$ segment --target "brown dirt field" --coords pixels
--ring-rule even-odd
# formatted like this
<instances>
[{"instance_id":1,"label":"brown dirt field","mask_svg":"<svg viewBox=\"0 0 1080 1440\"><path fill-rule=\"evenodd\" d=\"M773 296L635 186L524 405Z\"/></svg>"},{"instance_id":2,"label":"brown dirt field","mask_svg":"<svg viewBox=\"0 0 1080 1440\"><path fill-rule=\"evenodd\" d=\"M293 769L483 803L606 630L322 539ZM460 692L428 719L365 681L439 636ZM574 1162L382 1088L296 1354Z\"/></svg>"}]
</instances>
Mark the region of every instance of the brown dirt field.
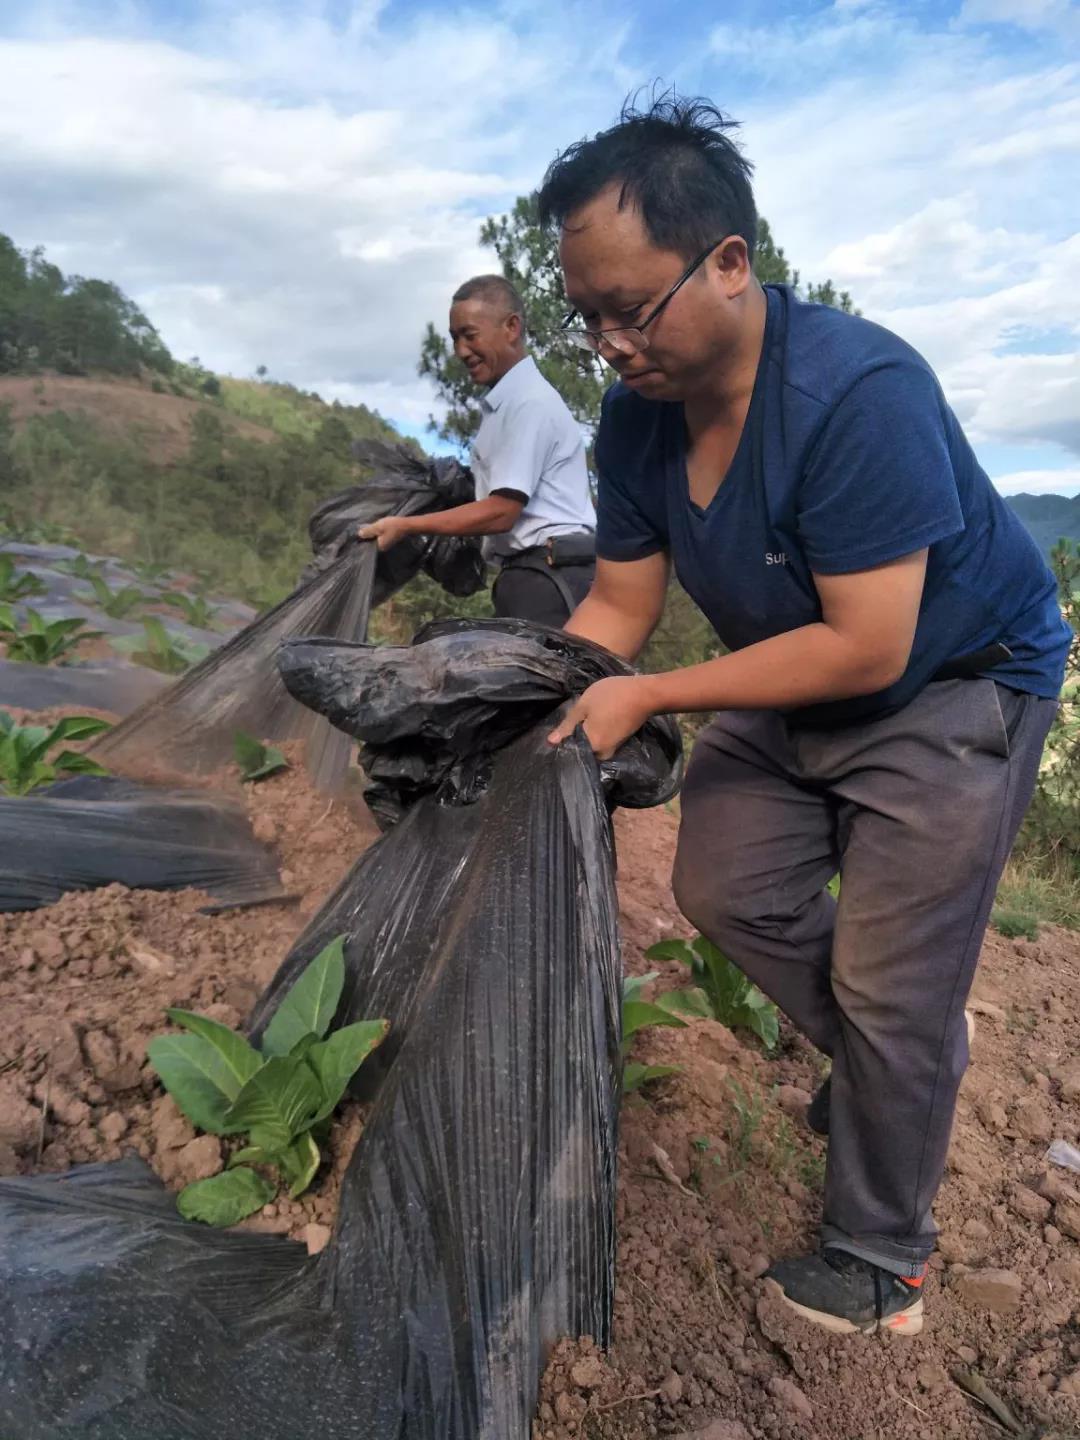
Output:
<instances>
[{"instance_id":1,"label":"brown dirt field","mask_svg":"<svg viewBox=\"0 0 1080 1440\"><path fill-rule=\"evenodd\" d=\"M33 416L52 412L85 413L102 431L118 439L128 440L136 429L139 433L140 446L153 463L171 462L186 453L189 444L191 419L200 411L211 407L226 428L243 437L271 443L277 438L273 431L220 409L171 394L154 393L148 384L112 379L44 374L36 377L0 377L0 405L10 404L15 424L24 423Z\"/></svg>"},{"instance_id":2,"label":"brown dirt field","mask_svg":"<svg viewBox=\"0 0 1080 1440\"><path fill-rule=\"evenodd\" d=\"M643 1034L635 1058L682 1066L681 1073L628 1100L623 1110L618 1203L619 1243L614 1339L605 1357L586 1340L567 1340L553 1356L542 1389L534 1440L651 1440L662 1435L707 1440L973 1440L1008 1433L951 1378L959 1365L974 1370L1015 1413L1031 1440L1080 1438L1080 1178L1045 1166L1049 1139L1080 1140L1080 1070L1075 1039L1080 940L1049 928L1034 942L988 937L976 990L978 1028L960 1105L949 1172L937 1209L943 1235L927 1297L927 1326L919 1340L832 1338L789 1315L760 1277L770 1259L812 1246L819 1205L824 1146L803 1124L804 1101L822 1074L813 1050L787 1027L774 1056L709 1020ZM329 808L295 770L244 790L259 837L276 846L294 902L206 917L195 893L159 895L113 887L28 914L0 916L0 1174L54 1169L135 1150L174 1187L221 1166L221 1142L194 1136L145 1065L145 1045L174 1003L236 1025L302 925L375 832L341 802ZM642 952L658 939L685 931L667 886L677 821L660 810L617 815L624 956L628 972L660 968L662 987L686 981L677 964L649 965ZM347 1107L332 1138L328 1165L308 1196L273 1206L246 1224L322 1244L335 1212L337 1186L363 1122L360 1107ZM1009 1271L992 1309L980 1298L983 1270Z\"/></svg>"}]
</instances>

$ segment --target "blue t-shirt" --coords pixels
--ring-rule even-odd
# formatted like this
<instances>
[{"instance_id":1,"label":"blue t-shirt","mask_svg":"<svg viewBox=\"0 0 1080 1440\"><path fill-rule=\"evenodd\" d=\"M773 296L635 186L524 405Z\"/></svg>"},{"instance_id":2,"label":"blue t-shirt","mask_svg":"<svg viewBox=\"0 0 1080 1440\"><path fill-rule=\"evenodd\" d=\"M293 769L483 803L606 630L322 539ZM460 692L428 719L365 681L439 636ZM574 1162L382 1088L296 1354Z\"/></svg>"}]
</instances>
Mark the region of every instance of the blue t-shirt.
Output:
<instances>
[{"instance_id":1,"label":"blue t-shirt","mask_svg":"<svg viewBox=\"0 0 1080 1440\"><path fill-rule=\"evenodd\" d=\"M1003 641L1014 657L987 673L1008 686L1045 697L1058 695L1071 635L1058 606L1054 578L1033 540L981 469L928 364L901 339L871 322L825 306L800 302L788 287L766 286L768 312L762 353L746 423L726 477L704 510L689 498L682 403L649 401L616 383L605 396L596 444L599 557L622 562L669 550L679 579L730 651L821 620L821 610L811 571L827 576L864 570L928 547L924 590L910 662L901 680L876 694L807 707L794 714L803 724L836 725L892 714L916 696L945 662Z\"/></svg>"}]
</instances>

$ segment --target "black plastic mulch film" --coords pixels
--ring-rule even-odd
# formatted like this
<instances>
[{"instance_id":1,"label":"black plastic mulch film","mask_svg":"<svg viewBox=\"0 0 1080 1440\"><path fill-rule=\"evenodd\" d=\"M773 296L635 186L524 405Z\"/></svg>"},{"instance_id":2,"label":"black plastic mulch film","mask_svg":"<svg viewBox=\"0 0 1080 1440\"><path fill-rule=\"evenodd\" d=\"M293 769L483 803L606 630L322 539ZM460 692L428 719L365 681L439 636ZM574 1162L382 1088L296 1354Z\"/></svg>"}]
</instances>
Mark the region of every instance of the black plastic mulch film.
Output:
<instances>
[{"instance_id":1,"label":"black plastic mulch film","mask_svg":"<svg viewBox=\"0 0 1080 1440\"><path fill-rule=\"evenodd\" d=\"M619 1079L620 981L611 804L657 804L676 791L682 766L677 731L654 721L601 768L580 734L554 749L545 736L566 699L601 674L621 673L620 661L568 637L511 622L431 626L411 648L393 650L296 642L283 648L282 667L289 688L361 740L389 830L360 859L296 944L250 1020L257 1034L286 984L330 936L345 933L348 980L334 1025L384 1014L391 1022L368 1122L345 1176L333 1240L317 1258L285 1239L218 1232L179 1219L171 1196L140 1160L88 1167L60 1176L0 1181L0 1440L466 1440L527 1440L548 1347L563 1334L608 1340L613 1286L615 1169Z\"/></svg>"},{"instance_id":2,"label":"black plastic mulch film","mask_svg":"<svg viewBox=\"0 0 1080 1440\"><path fill-rule=\"evenodd\" d=\"M212 771L231 760L235 731L243 730L265 740L304 740L306 766L317 788L333 792L344 779L349 757L348 741L317 715L294 702L283 687L276 668L277 646L292 635L315 635L360 641L366 636L370 612L423 569L453 594L463 596L482 588L485 580L481 551L476 541L458 538L409 537L384 553L356 538L358 527L391 514L408 515L446 509L474 498L472 474L452 459L421 460L404 448L367 441L354 449L354 458L372 470L371 478L321 503L308 522L314 557L295 591L134 712L90 748L103 764L136 765L148 759L185 773Z\"/></svg>"}]
</instances>

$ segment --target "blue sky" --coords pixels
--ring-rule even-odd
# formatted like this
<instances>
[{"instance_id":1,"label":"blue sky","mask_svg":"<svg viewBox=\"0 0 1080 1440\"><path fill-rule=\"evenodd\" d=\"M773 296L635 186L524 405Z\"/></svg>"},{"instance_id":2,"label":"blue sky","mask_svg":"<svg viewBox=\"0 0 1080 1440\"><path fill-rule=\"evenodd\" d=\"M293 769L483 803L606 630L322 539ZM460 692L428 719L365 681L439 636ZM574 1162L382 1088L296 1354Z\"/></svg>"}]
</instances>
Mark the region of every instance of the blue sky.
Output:
<instances>
[{"instance_id":1,"label":"blue sky","mask_svg":"<svg viewBox=\"0 0 1080 1440\"><path fill-rule=\"evenodd\" d=\"M922 0L658 6L645 0L423 4L413 0L298 0L290 5L196 0L26 4L0 1L0 227L22 245L43 244L63 268L113 278L146 307L175 353L242 375L265 363L275 376L341 399L362 400L418 434L434 402L414 366L424 321L443 319L448 295L461 278L491 263L476 245L477 223L535 185L556 149L612 121L626 91L657 79L709 96L743 122L743 143L756 164L758 203L792 260L808 278L831 277L852 291L864 313L901 333L929 357L988 469L1003 489L1080 490L1080 6L1073 0Z\"/></svg>"}]
</instances>

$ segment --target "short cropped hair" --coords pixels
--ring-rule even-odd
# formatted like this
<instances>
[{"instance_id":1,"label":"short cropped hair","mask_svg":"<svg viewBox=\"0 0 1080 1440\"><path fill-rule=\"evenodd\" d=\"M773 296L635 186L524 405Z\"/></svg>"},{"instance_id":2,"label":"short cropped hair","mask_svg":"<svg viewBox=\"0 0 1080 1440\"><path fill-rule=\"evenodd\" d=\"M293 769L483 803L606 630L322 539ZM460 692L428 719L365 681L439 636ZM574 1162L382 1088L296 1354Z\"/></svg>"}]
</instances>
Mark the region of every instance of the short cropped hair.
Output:
<instances>
[{"instance_id":1,"label":"short cropped hair","mask_svg":"<svg viewBox=\"0 0 1080 1440\"><path fill-rule=\"evenodd\" d=\"M462 284L455 292L452 298L452 303L476 299L480 299L496 307L503 306L506 313L519 316L524 328L525 320L525 309L523 300L517 289L502 276L494 274L473 277Z\"/></svg>"},{"instance_id":2,"label":"short cropped hair","mask_svg":"<svg viewBox=\"0 0 1080 1440\"><path fill-rule=\"evenodd\" d=\"M692 259L712 243L733 233L742 236L752 259L757 235L757 213L751 183L753 167L730 135L739 126L708 100L667 95L639 109L632 98L625 103L617 125L571 146L551 163L537 196L540 224L563 226L571 216L611 184L619 185L619 207L635 206L654 245Z\"/></svg>"}]
</instances>

